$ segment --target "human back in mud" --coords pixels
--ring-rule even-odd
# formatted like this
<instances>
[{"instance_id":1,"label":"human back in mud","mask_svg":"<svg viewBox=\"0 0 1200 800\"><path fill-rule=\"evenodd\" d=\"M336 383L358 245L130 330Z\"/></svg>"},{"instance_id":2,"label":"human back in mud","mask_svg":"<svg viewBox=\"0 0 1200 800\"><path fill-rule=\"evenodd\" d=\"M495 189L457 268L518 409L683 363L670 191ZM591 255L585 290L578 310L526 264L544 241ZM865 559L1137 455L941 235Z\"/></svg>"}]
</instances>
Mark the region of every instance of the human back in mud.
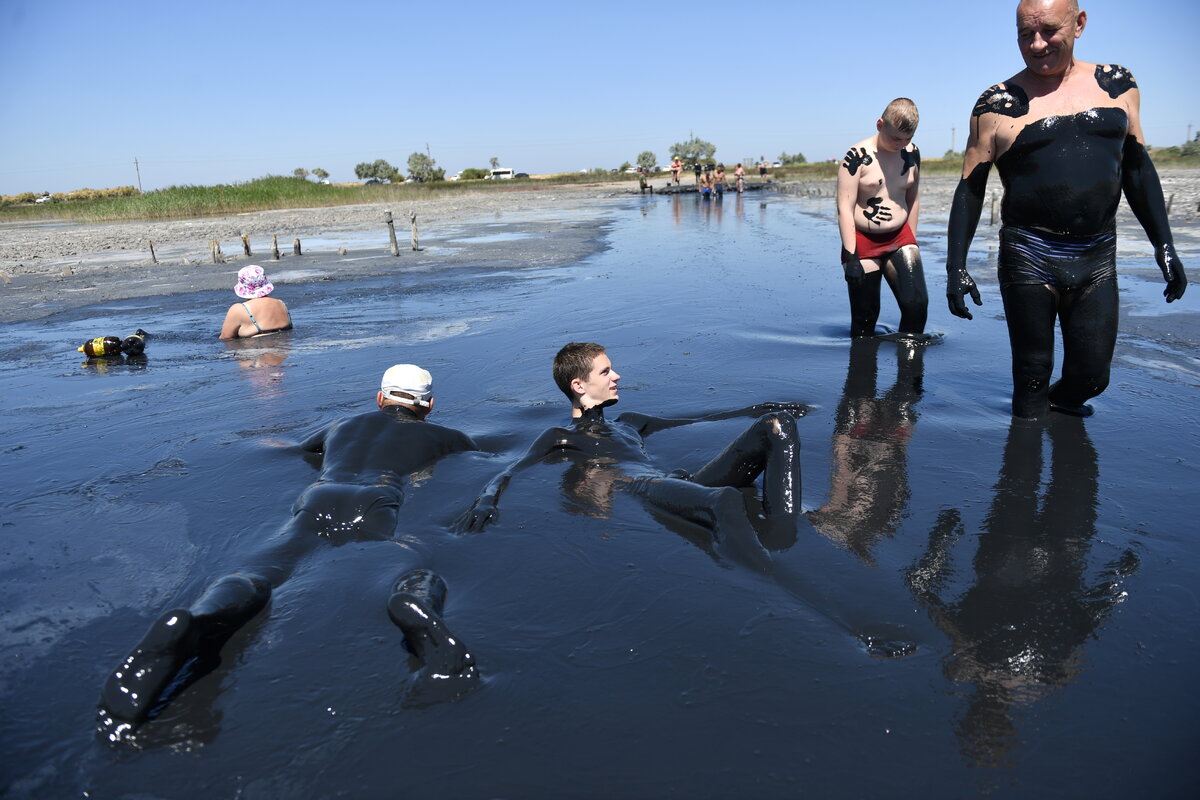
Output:
<instances>
[{"instance_id":1,"label":"human back in mud","mask_svg":"<svg viewBox=\"0 0 1200 800\"><path fill-rule=\"evenodd\" d=\"M1118 324L1115 216L1122 192L1150 240L1166 283L1164 295L1169 303L1183 296L1187 281L1173 243L1158 175L1144 147L1138 85L1125 67L1076 61L1072 51L1088 20L1075 0L1024 0L1017 7L1018 44L1027 67L1013 77L984 91L973 108L962 176L953 201L948 229L947 296L951 313L971 320L964 298L969 294L976 305L982 304L978 289L966 269L967 252L979 219L989 172L994 163L1004 184L998 272L1013 357L1013 416L1036 419L1051 409L1085 417L1093 411L1085 402L1107 389ZM1060 380L1051 385L1054 357L1054 325L1057 317L1063 333L1063 366Z\"/></svg>"},{"instance_id":2,"label":"human back in mud","mask_svg":"<svg viewBox=\"0 0 1200 800\"><path fill-rule=\"evenodd\" d=\"M464 433L424 421L433 406L429 373L413 365L397 365L386 372L376 399L379 409L336 422L305 440L297 448L320 463L321 475L295 501L292 519L237 571L215 580L192 605L162 613L139 643L108 677L101 695L102 732L115 741L171 698L163 695L190 660L203 657L213 660L224 641L267 606L272 591L288 579L300 561L324 540L335 546L352 541L389 540L394 535L406 477L448 454L478 449ZM417 704L452 698L473 688L479 681L472 654L449 631L441 618L446 589L441 577L425 570L412 570L400 576L387 603L390 616L403 632L407 646L423 666L409 686L406 703Z\"/></svg>"}]
</instances>

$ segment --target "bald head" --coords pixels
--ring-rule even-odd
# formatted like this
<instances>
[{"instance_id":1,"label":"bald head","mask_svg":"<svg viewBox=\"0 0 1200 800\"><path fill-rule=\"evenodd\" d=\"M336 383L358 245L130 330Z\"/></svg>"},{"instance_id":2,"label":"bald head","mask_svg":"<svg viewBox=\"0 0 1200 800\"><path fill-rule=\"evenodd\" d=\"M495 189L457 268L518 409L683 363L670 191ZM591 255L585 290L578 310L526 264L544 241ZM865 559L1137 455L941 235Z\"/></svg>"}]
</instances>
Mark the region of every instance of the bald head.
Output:
<instances>
[{"instance_id":1,"label":"bald head","mask_svg":"<svg viewBox=\"0 0 1200 800\"><path fill-rule=\"evenodd\" d=\"M1017 6L1018 24L1022 14L1035 13L1039 11L1051 11L1055 10L1073 16L1078 14L1080 9L1077 0L1021 0Z\"/></svg>"},{"instance_id":2,"label":"bald head","mask_svg":"<svg viewBox=\"0 0 1200 800\"><path fill-rule=\"evenodd\" d=\"M1018 43L1027 68L1025 74L1030 78L1060 81L1069 73L1074 64L1073 50L1075 41L1082 33L1087 20L1086 12L1079 10L1078 0L1021 0L1017 7L1016 16Z\"/></svg>"}]
</instances>

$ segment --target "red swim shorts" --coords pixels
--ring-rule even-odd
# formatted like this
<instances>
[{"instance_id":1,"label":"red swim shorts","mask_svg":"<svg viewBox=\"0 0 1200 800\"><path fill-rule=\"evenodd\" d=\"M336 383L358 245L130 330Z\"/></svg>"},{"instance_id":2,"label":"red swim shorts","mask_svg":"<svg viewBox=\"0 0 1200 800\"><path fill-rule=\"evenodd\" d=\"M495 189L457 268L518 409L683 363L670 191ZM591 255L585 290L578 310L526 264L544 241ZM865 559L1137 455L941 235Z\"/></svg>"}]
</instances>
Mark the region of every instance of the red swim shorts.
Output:
<instances>
[{"instance_id":1,"label":"red swim shorts","mask_svg":"<svg viewBox=\"0 0 1200 800\"><path fill-rule=\"evenodd\" d=\"M856 254L859 259L873 259L889 255L904 246L918 244L909 226L906 224L896 231L880 234L870 234L856 230Z\"/></svg>"}]
</instances>

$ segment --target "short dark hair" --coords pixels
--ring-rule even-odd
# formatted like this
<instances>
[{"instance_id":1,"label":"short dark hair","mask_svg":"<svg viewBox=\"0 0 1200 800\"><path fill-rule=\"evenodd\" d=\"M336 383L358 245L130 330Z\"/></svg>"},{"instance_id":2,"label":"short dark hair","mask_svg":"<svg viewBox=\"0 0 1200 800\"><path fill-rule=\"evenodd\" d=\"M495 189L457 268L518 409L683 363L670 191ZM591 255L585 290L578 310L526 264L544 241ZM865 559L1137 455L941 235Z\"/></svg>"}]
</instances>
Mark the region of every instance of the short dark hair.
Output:
<instances>
[{"instance_id":1,"label":"short dark hair","mask_svg":"<svg viewBox=\"0 0 1200 800\"><path fill-rule=\"evenodd\" d=\"M574 405L579 399L572 389L571 384L574 379L586 380L590 374L595 358L605 352L605 348L600 344L589 342L571 342L560 349L553 359L553 376L556 384Z\"/></svg>"}]
</instances>

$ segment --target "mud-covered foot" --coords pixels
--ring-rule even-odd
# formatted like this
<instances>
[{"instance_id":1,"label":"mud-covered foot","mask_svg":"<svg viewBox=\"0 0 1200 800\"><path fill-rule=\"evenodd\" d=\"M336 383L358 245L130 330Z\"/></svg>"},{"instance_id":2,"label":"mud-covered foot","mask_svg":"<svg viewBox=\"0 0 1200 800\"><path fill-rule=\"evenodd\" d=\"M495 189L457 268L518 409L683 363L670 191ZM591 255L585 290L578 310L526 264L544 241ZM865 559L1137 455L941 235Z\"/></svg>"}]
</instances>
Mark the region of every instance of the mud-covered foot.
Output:
<instances>
[{"instance_id":1,"label":"mud-covered foot","mask_svg":"<svg viewBox=\"0 0 1200 800\"><path fill-rule=\"evenodd\" d=\"M195 654L196 638L192 633L192 616L188 610L180 609L166 612L153 624L141 641L109 676L102 690L101 701L102 710L115 719L134 723L143 721L163 691L176 675L180 667Z\"/></svg>"},{"instance_id":2,"label":"mud-covered foot","mask_svg":"<svg viewBox=\"0 0 1200 800\"><path fill-rule=\"evenodd\" d=\"M1050 410L1059 413L1075 417L1086 418L1092 416L1094 412L1093 406L1086 404L1073 405L1056 402L1051 400L1049 404Z\"/></svg>"},{"instance_id":3,"label":"mud-covered foot","mask_svg":"<svg viewBox=\"0 0 1200 800\"><path fill-rule=\"evenodd\" d=\"M406 591L401 591L392 595L388 602L388 615L403 632L408 650L421 662L421 667L411 680L403 702L405 706L416 707L455 700L473 690L479 685L480 677L474 658L462 641L455 637L438 614L434 611L427 599ZM403 578L400 585L405 585Z\"/></svg>"},{"instance_id":4,"label":"mud-covered foot","mask_svg":"<svg viewBox=\"0 0 1200 800\"><path fill-rule=\"evenodd\" d=\"M748 519L741 494L735 489L718 489L713 499L714 523L712 528L715 542L715 549L724 557L762 572L770 571L772 559Z\"/></svg>"}]
</instances>

